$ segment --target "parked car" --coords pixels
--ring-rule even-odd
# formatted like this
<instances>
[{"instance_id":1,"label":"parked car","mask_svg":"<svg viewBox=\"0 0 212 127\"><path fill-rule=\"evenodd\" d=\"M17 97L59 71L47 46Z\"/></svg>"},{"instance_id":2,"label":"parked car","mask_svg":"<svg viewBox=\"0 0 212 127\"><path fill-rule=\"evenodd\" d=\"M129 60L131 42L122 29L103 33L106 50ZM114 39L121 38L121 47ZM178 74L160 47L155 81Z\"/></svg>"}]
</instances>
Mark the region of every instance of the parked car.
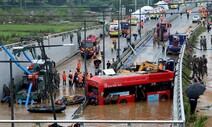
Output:
<instances>
[{"instance_id":1,"label":"parked car","mask_svg":"<svg viewBox=\"0 0 212 127\"><path fill-rule=\"evenodd\" d=\"M192 23L198 22L196 23L200 22L201 18L202 17L198 14L195 14L192 18Z\"/></svg>"}]
</instances>

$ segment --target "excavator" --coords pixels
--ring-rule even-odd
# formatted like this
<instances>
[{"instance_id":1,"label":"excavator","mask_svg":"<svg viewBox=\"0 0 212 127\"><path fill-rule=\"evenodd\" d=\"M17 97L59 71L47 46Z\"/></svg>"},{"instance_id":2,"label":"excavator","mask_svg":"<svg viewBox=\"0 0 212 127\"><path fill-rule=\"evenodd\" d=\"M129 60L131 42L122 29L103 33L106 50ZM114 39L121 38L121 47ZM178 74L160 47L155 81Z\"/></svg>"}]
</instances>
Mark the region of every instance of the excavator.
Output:
<instances>
[{"instance_id":1,"label":"excavator","mask_svg":"<svg viewBox=\"0 0 212 127\"><path fill-rule=\"evenodd\" d=\"M125 73L132 72L143 71L154 72L158 72L160 70L168 70L173 71L174 69L174 60L172 59L164 60L161 58L159 58L158 61L158 65L155 64L155 62L146 61L140 64L138 64L134 66L133 65L128 68L120 70L120 73Z\"/></svg>"},{"instance_id":2,"label":"excavator","mask_svg":"<svg viewBox=\"0 0 212 127\"><path fill-rule=\"evenodd\" d=\"M139 71L146 71L157 72L159 68L159 66L154 64L153 62L146 61L140 64L138 64L134 66L133 65L128 68L121 70L120 69L120 73L136 72Z\"/></svg>"}]
</instances>

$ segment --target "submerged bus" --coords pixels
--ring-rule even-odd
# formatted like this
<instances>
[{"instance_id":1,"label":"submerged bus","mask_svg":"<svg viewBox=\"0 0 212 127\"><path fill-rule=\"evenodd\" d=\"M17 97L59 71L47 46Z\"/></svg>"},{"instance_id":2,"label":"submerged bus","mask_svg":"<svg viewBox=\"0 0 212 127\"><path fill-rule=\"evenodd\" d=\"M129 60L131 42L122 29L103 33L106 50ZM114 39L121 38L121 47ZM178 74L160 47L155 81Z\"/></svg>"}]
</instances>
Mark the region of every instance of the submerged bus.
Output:
<instances>
[{"instance_id":1,"label":"submerged bus","mask_svg":"<svg viewBox=\"0 0 212 127\"><path fill-rule=\"evenodd\" d=\"M168 99L172 98L173 90L173 86L174 72L166 70L160 70L157 72L152 72L150 73L146 71L135 72L131 73L127 73L117 74L112 76L104 75L99 76L95 76L89 79L87 79L86 84L86 95L89 101L89 102L101 105L106 104L124 103L140 101L145 100L149 101L154 100Z\"/></svg>"}]
</instances>

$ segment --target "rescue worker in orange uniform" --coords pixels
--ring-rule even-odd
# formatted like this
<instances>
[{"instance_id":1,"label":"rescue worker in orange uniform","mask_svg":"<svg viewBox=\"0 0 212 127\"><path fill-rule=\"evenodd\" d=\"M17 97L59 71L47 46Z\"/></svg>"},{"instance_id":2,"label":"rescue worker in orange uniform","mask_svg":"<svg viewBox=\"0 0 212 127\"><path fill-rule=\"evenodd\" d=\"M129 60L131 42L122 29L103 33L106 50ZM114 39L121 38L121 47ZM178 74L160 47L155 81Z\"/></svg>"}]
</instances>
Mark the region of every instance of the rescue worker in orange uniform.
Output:
<instances>
[{"instance_id":1,"label":"rescue worker in orange uniform","mask_svg":"<svg viewBox=\"0 0 212 127\"><path fill-rule=\"evenodd\" d=\"M77 71L80 72L81 64L81 60L78 60L77 65Z\"/></svg>"},{"instance_id":2,"label":"rescue worker in orange uniform","mask_svg":"<svg viewBox=\"0 0 212 127\"><path fill-rule=\"evenodd\" d=\"M164 20L164 18L161 14L160 19L160 21L163 22Z\"/></svg>"},{"instance_id":3,"label":"rescue worker in orange uniform","mask_svg":"<svg viewBox=\"0 0 212 127\"><path fill-rule=\"evenodd\" d=\"M144 24L143 19L142 21L141 19L140 26L143 30Z\"/></svg>"},{"instance_id":4,"label":"rescue worker in orange uniform","mask_svg":"<svg viewBox=\"0 0 212 127\"><path fill-rule=\"evenodd\" d=\"M63 71L62 76L63 81L63 85L66 85L66 75L65 71Z\"/></svg>"},{"instance_id":5,"label":"rescue worker in orange uniform","mask_svg":"<svg viewBox=\"0 0 212 127\"><path fill-rule=\"evenodd\" d=\"M79 81L78 79L79 88L80 87L84 86L83 85L83 76L81 72L78 76Z\"/></svg>"}]
</instances>

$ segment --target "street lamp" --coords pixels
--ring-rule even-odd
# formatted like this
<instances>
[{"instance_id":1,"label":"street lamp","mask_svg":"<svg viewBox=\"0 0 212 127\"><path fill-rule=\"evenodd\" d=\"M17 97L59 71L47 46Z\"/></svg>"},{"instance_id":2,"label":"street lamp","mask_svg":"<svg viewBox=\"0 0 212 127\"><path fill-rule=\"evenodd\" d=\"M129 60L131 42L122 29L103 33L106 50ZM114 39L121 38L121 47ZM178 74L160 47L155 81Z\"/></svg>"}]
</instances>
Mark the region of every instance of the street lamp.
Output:
<instances>
[{"instance_id":1,"label":"street lamp","mask_svg":"<svg viewBox=\"0 0 212 127\"><path fill-rule=\"evenodd\" d=\"M84 70L85 68L84 76L84 80L85 78L84 83L84 91L86 97L86 84L87 72L86 59L87 52L86 49L86 40L87 42L86 35L86 20L84 20L84 44L85 42L84 49Z\"/></svg>"},{"instance_id":2,"label":"street lamp","mask_svg":"<svg viewBox=\"0 0 212 127\"><path fill-rule=\"evenodd\" d=\"M132 14L132 9L129 9L130 15L130 46L131 44L131 33L132 29L131 24L131 19L132 15L131 12Z\"/></svg>"},{"instance_id":3,"label":"street lamp","mask_svg":"<svg viewBox=\"0 0 212 127\"><path fill-rule=\"evenodd\" d=\"M120 30L119 19L120 21L119 16L120 16L118 12L118 43L117 56L118 61L120 62ZM119 7L118 5L119 9L117 10L120 10L120 5ZM120 1L121 1L122 0L120 0ZM116 59L116 61L117 61L117 60Z\"/></svg>"},{"instance_id":4,"label":"street lamp","mask_svg":"<svg viewBox=\"0 0 212 127\"><path fill-rule=\"evenodd\" d=\"M104 20L103 25L103 69L105 69L105 54L106 56L105 51L105 21L104 10L103 13L103 22Z\"/></svg>"}]
</instances>

